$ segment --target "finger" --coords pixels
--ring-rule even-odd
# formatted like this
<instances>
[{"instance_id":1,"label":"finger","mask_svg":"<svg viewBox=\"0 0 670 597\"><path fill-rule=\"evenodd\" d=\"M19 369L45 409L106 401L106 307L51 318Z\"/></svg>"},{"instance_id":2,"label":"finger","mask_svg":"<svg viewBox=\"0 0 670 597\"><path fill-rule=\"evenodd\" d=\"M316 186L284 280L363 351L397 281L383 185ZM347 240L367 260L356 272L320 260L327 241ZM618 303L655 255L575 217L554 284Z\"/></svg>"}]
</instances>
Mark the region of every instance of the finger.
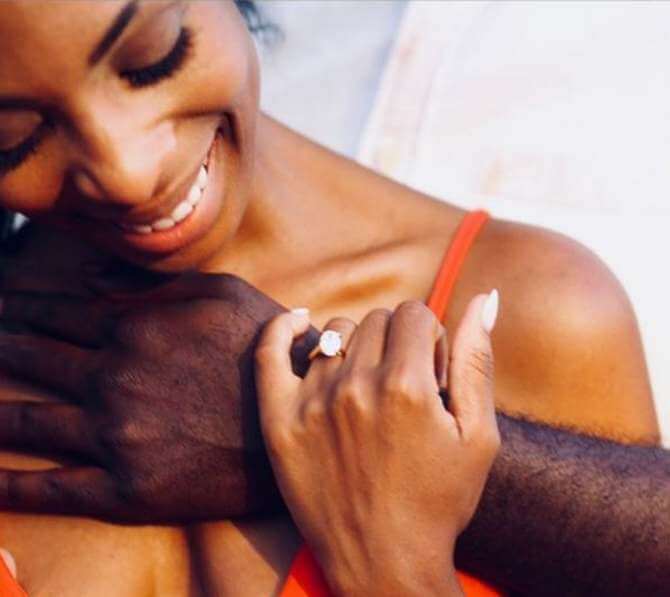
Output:
<instances>
[{"instance_id":1,"label":"finger","mask_svg":"<svg viewBox=\"0 0 670 597\"><path fill-rule=\"evenodd\" d=\"M4 564L11 575L15 579L17 575L17 568L16 563L11 553L7 550L3 548L0 548L0 556Z\"/></svg>"},{"instance_id":2,"label":"finger","mask_svg":"<svg viewBox=\"0 0 670 597\"><path fill-rule=\"evenodd\" d=\"M27 380L32 381L59 392L64 392L67 399L85 400L86 396L88 377L96 365L93 354L88 350L61 341L25 334L11 334L0 331L0 370Z\"/></svg>"},{"instance_id":3,"label":"finger","mask_svg":"<svg viewBox=\"0 0 670 597\"><path fill-rule=\"evenodd\" d=\"M54 403L9 402L0 404L0 447L23 452L69 455L92 458L97 455L96 444L92 430L83 411L79 408L71 405Z\"/></svg>"},{"instance_id":4,"label":"finger","mask_svg":"<svg viewBox=\"0 0 670 597\"><path fill-rule=\"evenodd\" d=\"M21 512L102 517L114 513L118 515L121 507L118 489L113 478L102 469L94 467L74 467L72 468L57 468L45 471L28 471L0 470L0 509Z\"/></svg>"},{"instance_id":5,"label":"finger","mask_svg":"<svg viewBox=\"0 0 670 597\"><path fill-rule=\"evenodd\" d=\"M435 375L440 389L446 389L448 384L448 374L449 350L446 331L442 326L442 331L436 345L435 356Z\"/></svg>"},{"instance_id":6,"label":"finger","mask_svg":"<svg viewBox=\"0 0 670 597\"><path fill-rule=\"evenodd\" d=\"M102 344L111 327L111 319L110 306L105 311L100 304L84 299L68 296L21 292L5 293L0 301L0 317L8 322L24 324L35 330L81 345L94 347Z\"/></svg>"},{"instance_id":7,"label":"finger","mask_svg":"<svg viewBox=\"0 0 670 597\"><path fill-rule=\"evenodd\" d=\"M277 316L266 325L262 332L255 351L255 376L262 426L270 425L280 417L284 416L287 408L291 403L301 379L292 371L291 356L291 349L294 339L305 333L309 328L309 315L303 310L296 312L287 312Z\"/></svg>"},{"instance_id":8,"label":"finger","mask_svg":"<svg viewBox=\"0 0 670 597\"><path fill-rule=\"evenodd\" d=\"M472 434L484 429L497 429L494 406L494 365L490 334L496 320L498 308L498 292L494 291L489 295L478 295L470 303L454 337L449 373L450 412L454 415L463 434Z\"/></svg>"},{"instance_id":9,"label":"finger","mask_svg":"<svg viewBox=\"0 0 670 597\"><path fill-rule=\"evenodd\" d=\"M313 357L306 379L313 379L331 375L341 367L344 359L348 358L348 354L350 341L356 330L357 326L352 320L342 317L337 317L328 321L323 331L333 331L340 334L342 343L342 351L345 356L330 356L319 354Z\"/></svg>"},{"instance_id":10,"label":"finger","mask_svg":"<svg viewBox=\"0 0 670 597\"><path fill-rule=\"evenodd\" d=\"M384 364L389 374L403 377L409 375L425 384L437 393L438 389L437 379L435 374L436 346L440 338L444 333L444 329L433 313L422 303L418 301L408 301L401 304L394 313L389 324Z\"/></svg>"},{"instance_id":11,"label":"finger","mask_svg":"<svg viewBox=\"0 0 670 597\"><path fill-rule=\"evenodd\" d=\"M350 370L370 368L378 366L383 358L385 348L388 325L392 314L388 309L375 309L365 316L354 332L348 344L345 365Z\"/></svg>"}]
</instances>

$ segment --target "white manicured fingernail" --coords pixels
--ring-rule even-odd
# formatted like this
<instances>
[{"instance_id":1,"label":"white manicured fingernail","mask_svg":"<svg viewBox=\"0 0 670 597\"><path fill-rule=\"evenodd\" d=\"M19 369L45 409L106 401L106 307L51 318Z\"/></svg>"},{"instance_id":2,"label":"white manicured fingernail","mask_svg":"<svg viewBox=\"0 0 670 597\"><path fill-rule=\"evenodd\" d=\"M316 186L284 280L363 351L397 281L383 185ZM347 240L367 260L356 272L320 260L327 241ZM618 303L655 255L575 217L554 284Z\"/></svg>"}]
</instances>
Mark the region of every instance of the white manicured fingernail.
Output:
<instances>
[{"instance_id":1,"label":"white manicured fingernail","mask_svg":"<svg viewBox=\"0 0 670 597\"><path fill-rule=\"evenodd\" d=\"M17 569L15 561L13 557L10 552L3 548L0 548L0 556L3 560L6 566L9 570L15 579L17 575Z\"/></svg>"},{"instance_id":2,"label":"white manicured fingernail","mask_svg":"<svg viewBox=\"0 0 670 597\"><path fill-rule=\"evenodd\" d=\"M481 312L481 322L485 331L490 334L494 328L497 319L499 307L499 293L495 288L488 296L483 305Z\"/></svg>"},{"instance_id":3,"label":"white manicured fingernail","mask_svg":"<svg viewBox=\"0 0 670 597\"><path fill-rule=\"evenodd\" d=\"M304 307L299 307L301 308L295 308L291 310L291 313L298 316L308 316L310 312L308 308Z\"/></svg>"}]
</instances>

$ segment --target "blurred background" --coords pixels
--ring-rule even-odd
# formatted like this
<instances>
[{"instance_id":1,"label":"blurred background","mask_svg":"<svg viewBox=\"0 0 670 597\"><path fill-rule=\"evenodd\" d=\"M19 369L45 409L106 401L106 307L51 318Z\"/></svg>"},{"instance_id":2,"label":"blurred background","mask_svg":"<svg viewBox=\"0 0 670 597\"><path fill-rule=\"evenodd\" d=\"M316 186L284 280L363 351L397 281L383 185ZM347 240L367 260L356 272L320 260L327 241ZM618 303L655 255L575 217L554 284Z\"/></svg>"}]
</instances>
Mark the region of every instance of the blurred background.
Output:
<instances>
[{"instance_id":1,"label":"blurred background","mask_svg":"<svg viewBox=\"0 0 670 597\"><path fill-rule=\"evenodd\" d=\"M670 2L605 2L495 1L453 2L424 0L268 0L259 2L266 15L281 28L284 37L261 48L263 68L262 105L267 112L310 137L385 174L435 196L466 207L484 207L497 217L527 222L562 231L593 249L619 277L630 295L639 320L666 446L670 441L670 309L667 305L670 246L670 64Z\"/></svg>"}]
</instances>

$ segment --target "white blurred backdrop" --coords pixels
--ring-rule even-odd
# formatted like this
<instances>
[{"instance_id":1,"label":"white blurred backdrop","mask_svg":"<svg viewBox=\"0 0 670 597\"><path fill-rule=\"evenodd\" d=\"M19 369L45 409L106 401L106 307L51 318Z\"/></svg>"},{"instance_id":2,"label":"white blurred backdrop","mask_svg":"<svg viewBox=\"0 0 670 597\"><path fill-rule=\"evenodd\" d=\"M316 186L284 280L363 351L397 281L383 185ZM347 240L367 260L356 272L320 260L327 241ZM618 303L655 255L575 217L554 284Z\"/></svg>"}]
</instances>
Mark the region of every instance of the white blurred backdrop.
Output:
<instances>
[{"instance_id":1,"label":"white blurred backdrop","mask_svg":"<svg viewBox=\"0 0 670 597\"><path fill-rule=\"evenodd\" d=\"M352 156L386 174L443 199L469 207L486 207L496 216L541 225L564 232L589 246L613 269L631 296L641 327L660 420L667 444L670 439L670 311L667 307L670 210L670 2L629 2L499 1L445 2L429 0L273 0L260 3L284 31L284 42L263 52L263 107L273 116L337 151Z\"/></svg>"}]
</instances>

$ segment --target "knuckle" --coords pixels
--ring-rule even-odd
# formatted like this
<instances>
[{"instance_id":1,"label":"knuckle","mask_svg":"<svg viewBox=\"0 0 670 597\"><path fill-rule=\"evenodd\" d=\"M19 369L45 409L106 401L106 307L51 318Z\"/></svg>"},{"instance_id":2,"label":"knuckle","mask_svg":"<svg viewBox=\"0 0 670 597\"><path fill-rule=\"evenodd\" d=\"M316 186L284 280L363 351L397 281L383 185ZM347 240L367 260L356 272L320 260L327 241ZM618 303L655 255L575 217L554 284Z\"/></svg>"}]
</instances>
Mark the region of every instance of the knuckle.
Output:
<instances>
[{"instance_id":1,"label":"knuckle","mask_svg":"<svg viewBox=\"0 0 670 597\"><path fill-rule=\"evenodd\" d=\"M126 442L127 432L123 425L113 425L109 424L100 426L97 436L100 448L108 453L115 453L118 447Z\"/></svg>"},{"instance_id":2,"label":"knuckle","mask_svg":"<svg viewBox=\"0 0 670 597\"><path fill-rule=\"evenodd\" d=\"M63 485L59 477L55 475L47 475L43 487L43 496L46 502L55 503L61 503L63 498L64 491L63 490Z\"/></svg>"},{"instance_id":3,"label":"knuckle","mask_svg":"<svg viewBox=\"0 0 670 597\"><path fill-rule=\"evenodd\" d=\"M90 375L88 386L95 395L102 399L125 393L132 388L131 379L126 366L120 363L113 363L107 367Z\"/></svg>"},{"instance_id":4,"label":"knuckle","mask_svg":"<svg viewBox=\"0 0 670 597\"><path fill-rule=\"evenodd\" d=\"M420 320L433 321L435 320L435 316L431 310L426 305L420 301L413 299L402 302L396 309L396 313L408 318Z\"/></svg>"},{"instance_id":5,"label":"knuckle","mask_svg":"<svg viewBox=\"0 0 670 597\"><path fill-rule=\"evenodd\" d=\"M163 339L166 328L158 319L147 314L137 313L132 313L124 316L117 320L116 324L110 332L111 337L120 345L132 349L140 349L152 345L159 346L163 343Z\"/></svg>"},{"instance_id":6,"label":"knuckle","mask_svg":"<svg viewBox=\"0 0 670 597\"><path fill-rule=\"evenodd\" d=\"M392 313L389 309L381 308L376 308L371 311L366 317L374 321L384 322L388 321L391 317Z\"/></svg>"},{"instance_id":7,"label":"knuckle","mask_svg":"<svg viewBox=\"0 0 670 597\"><path fill-rule=\"evenodd\" d=\"M416 385L414 381L413 376L409 370L401 368L397 368L388 372L384 377L382 383L382 389L385 396L395 400L410 401L414 401L418 393L416 390Z\"/></svg>"},{"instance_id":8,"label":"knuckle","mask_svg":"<svg viewBox=\"0 0 670 597\"><path fill-rule=\"evenodd\" d=\"M319 427L323 425L327 418L327 414L325 406L322 400L316 399L308 399L303 406L302 411L302 420L307 428Z\"/></svg>"},{"instance_id":9,"label":"knuckle","mask_svg":"<svg viewBox=\"0 0 670 597\"><path fill-rule=\"evenodd\" d=\"M346 331L355 328L356 324L350 319L345 317L336 317L329 320L324 329L330 329L338 331Z\"/></svg>"},{"instance_id":10,"label":"knuckle","mask_svg":"<svg viewBox=\"0 0 670 597\"><path fill-rule=\"evenodd\" d=\"M367 394L366 388L366 384L360 376L350 375L342 379L337 385L333 393L330 403L331 409L336 416L340 416L344 414L348 416L352 413L366 414L370 409L370 401Z\"/></svg>"}]
</instances>

